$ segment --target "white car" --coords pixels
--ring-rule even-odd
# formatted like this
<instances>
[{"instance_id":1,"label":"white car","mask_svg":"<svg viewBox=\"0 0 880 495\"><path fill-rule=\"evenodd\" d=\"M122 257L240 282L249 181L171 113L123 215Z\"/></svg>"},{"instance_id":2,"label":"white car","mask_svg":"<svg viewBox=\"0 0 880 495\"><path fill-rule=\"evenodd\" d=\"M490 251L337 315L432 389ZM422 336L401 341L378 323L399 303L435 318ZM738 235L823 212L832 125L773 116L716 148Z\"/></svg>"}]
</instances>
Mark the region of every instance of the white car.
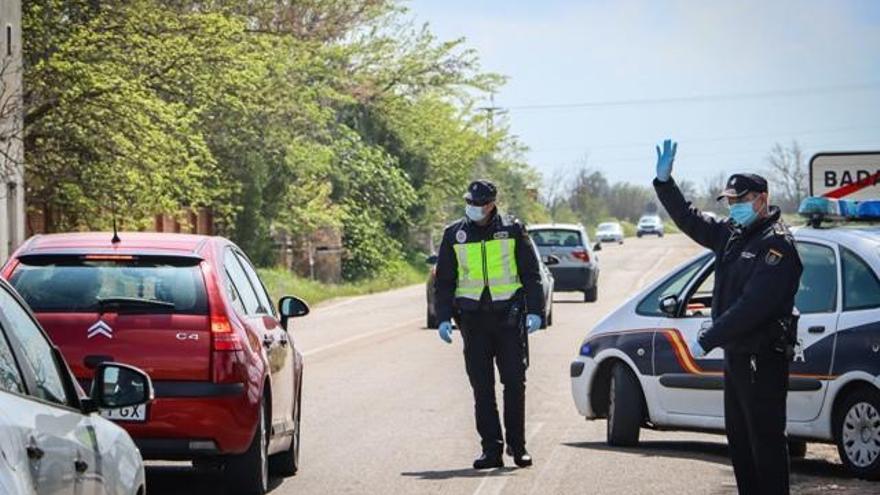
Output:
<instances>
[{"instance_id":1,"label":"white car","mask_svg":"<svg viewBox=\"0 0 880 495\"><path fill-rule=\"evenodd\" d=\"M617 222L606 222L598 225L595 235L596 239L600 242L616 242L620 244L624 244L624 233L621 225Z\"/></svg>"},{"instance_id":2,"label":"white car","mask_svg":"<svg viewBox=\"0 0 880 495\"><path fill-rule=\"evenodd\" d=\"M104 418L101 414L121 416L146 407L153 394L150 378L142 371L125 365L103 362L96 366L92 397L85 396L74 379L58 348L53 345L23 302L7 282L0 280L0 494L35 495L87 494L92 495L144 495L146 491L143 460L131 438L121 427Z\"/></svg>"},{"instance_id":3,"label":"white car","mask_svg":"<svg viewBox=\"0 0 880 495\"><path fill-rule=\"evenodd\" d=\"M798 343L791 367L788 400L788 431L793 456L803 456L808 442L836 443L843 464L858 477L880 480L880 276L880 226L841 226L829 228L804 227L794 232L804 269L795 304L800 312ZM608 418L607 440L610 445L635 445L638 441L640 428L723 432L723 350L715 349L704 358L695 360L688 345L711 319L714 255L706 251L678 268L625 303L599 323L586 337L570 370L573 398L579 413L589 419Z\"/></svg>"},{"instance_id":4,"label":"white car","mask_svg":"<svg viewBox=\"0 0 880 495\"><path fill-rule=\"evenodd\" d=\"M664 234L664 226L661 218L657 215L643 215L640 219L637 225L637 237L640 238L645 235L656 235L662 238Z\"/></svg>"}]
</instances>

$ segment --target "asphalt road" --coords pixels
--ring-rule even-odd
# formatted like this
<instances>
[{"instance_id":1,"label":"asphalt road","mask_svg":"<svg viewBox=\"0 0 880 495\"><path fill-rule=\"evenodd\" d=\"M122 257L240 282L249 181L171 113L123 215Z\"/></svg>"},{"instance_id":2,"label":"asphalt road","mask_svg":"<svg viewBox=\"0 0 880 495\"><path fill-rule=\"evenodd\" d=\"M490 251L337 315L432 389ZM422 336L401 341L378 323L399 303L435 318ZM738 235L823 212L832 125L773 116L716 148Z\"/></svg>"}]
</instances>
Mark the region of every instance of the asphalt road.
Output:
<instances>
[{"instance_id":1,"label":"asphalt road","mask_svg":"<svg viewBox=\"0 0 880 495\"><path fill-rule=\"evenodd\" d=\"M528 469L507 468L488 472L475 472L469 466L480 448L473 422L473 402L463 363L460 337L456 332L453 345L444 344L433 330L424 330L425 298L423 285L375 295L330 302L315 309L310 316L298 322L293 337L305 360L301 473L287 480L273 480L272 494L334 493L443 494L551 493L644 494L681 493L729 494L737 492L722 435L643 431L640 448L614 449L605 446L605 421L587 422L577 415L570 395L569 364L587 330L636 291L700 250L681 235L663 238L629 239L624 246L609 245L600 253L601 273L599 302L585 305L579 293L557 293L552 328L534 335L530 341L531 357L527 388L527 442L536 464ZM880 485L851 479L839 465L834 447L810 444L807 459L793 463L793 493L880 494ZM225 490L217 473L197 472L179 463L151 464L147 473L149 494L222 494Z\"/></svg>"}]
</instances>

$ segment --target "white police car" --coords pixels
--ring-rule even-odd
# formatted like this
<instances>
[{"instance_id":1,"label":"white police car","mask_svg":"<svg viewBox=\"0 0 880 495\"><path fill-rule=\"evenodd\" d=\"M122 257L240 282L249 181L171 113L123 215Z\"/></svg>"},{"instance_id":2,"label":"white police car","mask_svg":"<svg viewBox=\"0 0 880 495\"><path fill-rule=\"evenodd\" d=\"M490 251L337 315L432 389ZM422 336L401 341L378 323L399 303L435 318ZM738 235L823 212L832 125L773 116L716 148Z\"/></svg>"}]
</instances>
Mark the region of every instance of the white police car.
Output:
<instances>
[{"instance_id":1,"label":"white police car","mask_svg":"<svg viewBox=\"0 0 880 495\"><path fill-rule=\"evenodd\" d=\"M829 216L818 210L837 208L851 218L859 208L841 207L827 200L812 199L803 212L812 215L811 226L793 231L804 268L796 303L801 315L798 331L798 344L791 368L788 402L788 428L793 456L804 455L807 442L836 443L844 465L860 478L880 479L880 276L880 226L861 223L821 227L821 221ZM638 441L640 428L723 432L723 350L716 349L703 359L694 359L688 346L710 319L712 300L714 256L708 251L685 263L625 303L599 323L585 338L575 361L571 365L572 393L579 413L589 419L608 418L607 440L610 445L635 445ZM880 222L880 202L863 202L863 216Z\"/></svg>"}]
</instances>

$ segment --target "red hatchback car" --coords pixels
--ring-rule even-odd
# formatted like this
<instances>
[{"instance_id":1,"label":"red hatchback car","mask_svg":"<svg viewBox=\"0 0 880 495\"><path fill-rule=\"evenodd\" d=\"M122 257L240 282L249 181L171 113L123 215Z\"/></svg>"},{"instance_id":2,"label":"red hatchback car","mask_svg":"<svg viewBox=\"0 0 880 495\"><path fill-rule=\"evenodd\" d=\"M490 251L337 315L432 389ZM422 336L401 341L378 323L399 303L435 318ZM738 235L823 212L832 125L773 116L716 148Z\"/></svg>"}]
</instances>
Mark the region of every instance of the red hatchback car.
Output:
<instances>
[{"instance_id":1,"label":"red hatchback car","mask_svg":"<svg viewBox=\"0 0 880 495\"><path fill-rule=\"evenodd\" d=\"M26 300L87 391L95 366L104 361L126 362L144 369L153 379L156 399L147 407L108 411L104 414L125 426L146 459L184 459L208 463L220 461L238 493L263 493L267 490L269 471L292 476L298 468L302 375L303 362L286 325L291 317L305 316L310 310L305 302L295 297L282 297L276 310L251 263L241 250L224 238L175 234L123 233L117 243L107 233L75 233L32 237L14 254L0 272Z\"/></svg>"}]
</instances>

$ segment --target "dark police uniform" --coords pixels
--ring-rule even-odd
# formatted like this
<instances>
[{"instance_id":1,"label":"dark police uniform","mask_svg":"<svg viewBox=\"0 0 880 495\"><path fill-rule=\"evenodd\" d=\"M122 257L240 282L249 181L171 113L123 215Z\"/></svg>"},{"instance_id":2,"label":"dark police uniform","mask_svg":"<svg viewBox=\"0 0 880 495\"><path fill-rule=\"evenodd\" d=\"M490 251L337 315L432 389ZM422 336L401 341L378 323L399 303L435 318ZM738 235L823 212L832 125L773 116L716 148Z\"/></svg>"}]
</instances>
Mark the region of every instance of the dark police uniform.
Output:
<instances>
[{"instance_id":1,"label":"dark police uniform","mask_svg":"<svg viewBox=\"0 0 880 495\"><path fill-rule=\"evenodd\" d=\"M794 302L803 268L791 234L781 221L779 208L771 207L769 217L757 220L745 229L738 228L729 219L717 220L704 216L685 199L674 180L664 182L655 179L654 185L660 200L678 227L692 239L715 253L716 261L712 309L713 326L700 336L699 343L707 351L720 346L725 350L725 423L731 457L740 494L780 494L789 492L789 464L786 433L786 402L792 333L796 331Z\"/></svg>"},{"instance_id":2,"label":"dark police uniform","mask_svg":"<svg viewBox=\"0 0 880 495\"><path fill-rule=\"evenodd\" d=\"M522 323L526 314L543 314L544 301L538 261L526 230L520 222L503 219L496 208L486 226L480 226L466 217L450 225L445 230L438 254L435 285L435 304L438 321L448 321L454 316L463 337L466 370L474 393L476 425L482 440L483 451L487 456L500 458L503 446L501 425L499 419L495 394L495 365L496 361L504 391L504 423L508 448L514 452L525 452L525 374L527 366L527 336ZM488 287L484 287L477 298L456 297L456 292L459 276L459 266L454 248L456 244L480 243L498 238L515 239L514 257L521 287L512 298L503 301L493 300Z\"/></svg>"}]
</instances>

